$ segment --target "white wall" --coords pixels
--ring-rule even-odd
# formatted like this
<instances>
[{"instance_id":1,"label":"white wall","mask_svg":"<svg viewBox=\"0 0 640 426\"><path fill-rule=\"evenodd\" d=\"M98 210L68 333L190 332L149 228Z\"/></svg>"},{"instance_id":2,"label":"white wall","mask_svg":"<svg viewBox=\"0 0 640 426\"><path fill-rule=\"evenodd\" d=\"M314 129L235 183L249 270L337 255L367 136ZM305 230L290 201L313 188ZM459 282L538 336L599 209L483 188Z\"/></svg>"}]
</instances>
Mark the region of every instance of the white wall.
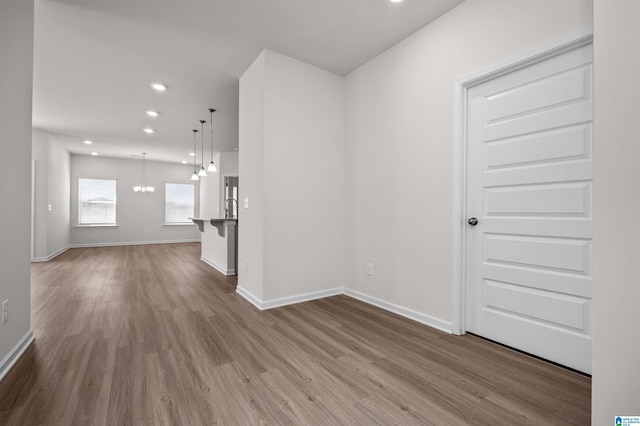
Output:
<instances>
[{"instance_id":1,"label":"white wall","mask_svg":"<svg viewBox=\"0 0 640 426\"><path fill-rule=\"evenodd\" d=\"M223 175L238 175L239 171L239 157L238 152L221 152L220 155L220 163L219 172Z\"/></svg>"},{"instance_id":2,"label":"white wall","mask_svg":"<svg viewBox=\"0 0 640 426\"><path fill-rule=\"evenodd\" d=\"M131 188L142 183L142 160L86 156L73 154L71 160L71 244L75 246L86 245L96 245L200 241L199 232L195 224L185 225L164 225L165 183L191 183L192 166L152 161L146 160L146 184L155 187L155 194L147 196L136 195ZM116 216L117 227L77 227L78 199L78 178L117 179L117 207ZM198 186L196 181L195 190L195 215L198 216L199 198Z\"/></svg>"},{"instance_id":3,"label":"white wall","mask_svg":"<svg viewBox=\"0 0 640 426\"><path fill-rule=\"evenodd\" d=\"M431 318L436 326L449 327L452 317L452 226L454 98L454 83L459 77L486 67L507 57L592 23L592 4L588 1L524 0L520 1L468 0L459 6L347 76L346 127L346 190L345 223L346 237L345 284L350 289ZM374 263L374 276L365 275L365 262Z\"/></svg>"},{"instance_id":4,"label":"white wall","mask_svg":"<svg viewBox=\"0 0 640 426\"><path fill-rule=\"evenodd\" d=\"M32 157L35 162L35 182L34 213L35 217L34 236L34 260L46 260L69 247L70 241L70 153L56 140L55 136L45 131L34 129L32 137Z\"/></svg>"},{"instance_id":5,"label":"white wall","mask_svg":"<svg viewBox=\"0 0 640 426\"><path fill-rule=\"evenodd\" d=\"M47 218L48 187L47 183L48 179L48 147L50 139L50 134L44 131L34 129L32 133L32 156L34 171L34 187L33 212L34 216L33 241L33 248L34 260L46 259L48 255L47 244L48 238L47 231L48 227Z\"/></svg>"},{"instance_id":6,"label":"white wall","mask_svg":"<svg viewBox=\"0 0 640 426\"><path fill-rule=\"evenodd\" d=\"M240 265L239 286L246 289L245 282L251 282L243 272L243 261L248 260L251 266L256 257L262 257L264 264L262 298L264 302L324 291L342 286L343 220L343 204L344 90L342 77L287 57L266 50L241 79L240 199L239 230ZM255 197L262 206L262 223L253 217L252 222L262 237L244 231L246 214L251 212L255 205ZM252 161L261 161L253 152L263 151L263 170L250 170L252 163L244 159L246 155L253 155ZM255 105L251 111L243 110L242 104L249 99L263 104L262 116ZM253 138L249 134L254 125L263 129L263 134ZM243 209L243 197L249 197L250 209ZM254 248L253 254L244 250L245 245Z\"/></svg>"},{"instance_id":7,"label":"white wall","mask_svg":"<svg viewBox=\"0 0 640 426\"><path fill-rule=\"evenodd\" d=\"M239 193L241 200L245 198L249 200L249 209L240 208L238 216L238 288L253 296L260 302L263 298L263 244L264 240L263 199L263 186L262 177L264 173L264 129L266 62L266 51L263 51L243 75L240 79L239 99L239 169L242 174L242 181L239 187Z\"/></svg>"},{"instance_id":8,"label":"white wall","mask_svg":"<svg viewBox=\"0 0 640 426\"><path fill-rule=\"evenodd\" d=\"M637 332L640 327L640 280L637 265L640 258L640 229L636 224L640 205L640 141L637 123L640 112L638 97L640 90L640 1L627 1L596 0L594 18L595 82L594 207L594 268L592 425L613 424L614 416L623 415L640 416L640 341Z\"/></svg>"},{"instance_id":9,"label":"white wall","mask_svg":"<svg viewBox=\"0 0 640 426\"><path fill-rule=\"evenodd\" d=\"M344 127L344 80L339 76L282 55L267 51L266 66L264 141L265 150L264 185L265 286L264 297L268 300L339 287L343 285L343 237Z\"/></svg>"},{"instance_id":10,"label":"white wall","mask_svg":"<svg viewBox=\"0 0 640 426\"><path fill-rule=\"evenodd\" d=\"M30 332L30 287L31 227L30 223L31 209L31 128L32 106L33 36L33 1L25 0L0 0L0 198L3 206L0 210L0 301L9 300L9 321L0 326L0 378L17 354L17 347Z\"/></svg>"},{"instance_id":11,"label":"white wall","mask_svg":"<svg viewBox=\"0 0 640 426\"><path fill-rule=\"evenodd\" d=\"M215 173L208 172L207 178L200 178L200 215L204 218L224 218L223 195L224 179L224 175L237 176L239 168L239 157L237 152L222 152L214 154L214 161L219 171Z\"/></svg>"},{"instance_id":12,"label":"white wall","mask_svg":"<svg viewBox=\"0 0 640 426\"><path fill-rule=\"evenodd\" d=\"M215 153L213 159L218 169L217 173L207 172L207 177L200 177L199 185L200 189L200 211L199 216L203 218L219 218L220 178L220 153Z\"/></svg>"}]
</instances>

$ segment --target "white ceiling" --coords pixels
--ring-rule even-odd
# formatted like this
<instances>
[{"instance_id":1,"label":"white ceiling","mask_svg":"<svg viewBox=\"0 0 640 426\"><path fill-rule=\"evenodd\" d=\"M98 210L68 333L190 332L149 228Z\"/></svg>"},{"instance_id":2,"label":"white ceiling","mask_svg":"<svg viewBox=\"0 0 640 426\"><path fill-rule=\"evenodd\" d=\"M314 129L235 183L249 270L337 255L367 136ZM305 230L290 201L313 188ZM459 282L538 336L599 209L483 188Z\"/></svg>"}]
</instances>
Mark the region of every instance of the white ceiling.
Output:
<instances>
[{"instance_id":1,"label":"white ceiling","mask_svg":"<svg viewBox=\"0 0 640 426\"><path fill-rule=\"evenodd\" d=\"M71 153L88 154L93 150L104 156L123 157L148 152L147 159L172 162L189 161L193 143L192 129L200 126L198 119L210 120L207 108L214 107L214 151L232 151L238 144L238 82L240 77L262 50L266 48L342 75L347 74L457 5L464 0L405 0L397 4L384 0L35 0L35 25L33 126L58 134L58 139ZM153 82L162 82L169 87L165 93L157 93L149 86ZM150 108L161 113L158 118L150 118L144 112ZM208 122L205 126L205 147L209 146ZM149 126L157 132L147 136L142 129ZM95 143L89 147L81 142L89 138Z\"/></svg>"}]
</instances>

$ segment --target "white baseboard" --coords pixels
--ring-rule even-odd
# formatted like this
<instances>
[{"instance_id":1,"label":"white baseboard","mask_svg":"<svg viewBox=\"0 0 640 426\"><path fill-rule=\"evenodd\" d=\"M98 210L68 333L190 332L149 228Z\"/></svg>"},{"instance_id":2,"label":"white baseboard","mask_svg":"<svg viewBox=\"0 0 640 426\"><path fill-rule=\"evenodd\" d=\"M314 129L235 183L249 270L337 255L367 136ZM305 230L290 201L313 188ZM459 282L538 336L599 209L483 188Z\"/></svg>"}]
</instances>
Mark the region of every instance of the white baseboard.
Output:
<instances>
[{"instance_id":1,"label":"white baseboard","mask_svg":"<svg viewBox=\"0 0 640 426\"><path fill-rule=\"evenodd\" d=\"M451 322L418 312L353 290L341 287L287 297L263 301L253 295L242 287L238 286L235 291L260 310L265 310L333 296L343 294L363 302L380 308L439 330L451 334L452 332L452 326Z\"/></svg>"},{"instance_id":2,"label":"white baseboard","mask_svg":"<svg viewBox=\"0 0 640 426\"><path fill-rule=\"evenodd\" d=\"M331 289L312 292L291 296L263 301L253 295L241 287L237 285L236 292L246 299L260 310L266 310L289 305L315 300L337 295L342 294L343 289L340 287Z\"/></svg>"},{"instance_id":3,"label":"white baseboard","mask_svg":"<svg viewBox=\"0 0 640 426\"><path fill-rule=\"evenodd\" d=\"M72 247L68 245L46 257L36 257L32 259L32 262L46 262L51 260L57 256L65 252Z\"/></svg>"},{"instance_id":4,"label":"white baseboard","mask_svg":"<svg viewBox=\"0 0 640 426\"><path fill-rule=\"evenodd\" d=\"M236 288L236 293L237 293L260 310L262 310L262 304L261 300L243 288L238 285Z\"/></svg>"},{"instance_id":5,"label":"white baseboard","mask_svg":"<svg viewBox=\"0 0 640 426\"><path fill-rule=\"evenodd\" d=\"M5 357L0 363L0 381L2 380L26 350L33 341L35 340L31 330L29 331L14 347Z\"/></svg>"},{"instance_id":6,"label":"white baseboard","mask_svg":"<svg viewBox=\"0 0 640 426\"><path fill-rule=\"evenodd\" d=\"M122 246L131 245L163 244L180 243L200 242L200 239L186 239L184 240L169 240L147 241L121 242L92 243L72 244L68 245L54 253L46 257L36 257L31 260L31 262L46 262L51 260L61 254L72 248L102 247Z\"/></svg>"},{"instance_id":7,"label":"white baseboard","mask_svg":"<svg viewBox=\"0 0 640 426\"><path fill-rule=\"evenodd\" d=\"M447 321L431 316L398 305L349 289L343 289L343 294L366 303L370 304L399 315L437 329L450 334L452 333L452 326L451 322Z\"/></svg>"},{"instance_id":8,"label":"white baseboard","mask_svg":"<svg viewBox=\"0 0 640 426\"><path fill-rule=\"evenodd\" d=\"M87 243L75 244L71 244L68 248L76 248L99 247L128 246L129 245L144 245L163 244L200 242L200 239L185 239L181 240L165 240L143 241L116 242Z\"/></svg>"},{"instance_id":9,"label":"white baseboard","mask_svg":"<svg viewBox=\"0 0 640 426\"><path fill-rule=\"evenodd\" d=\"M200 260L217 270L226 276L233 275L235 275L235 269L231 268L232 269L228 269L224 268L216 263L204 257L201 257Z\"/></svg>"},{"instance_id":10,"label":"white baseboard","mask_svg":"<svg viewBox=\"0 0 640 426\"><path fill-rule=\"evenodd\" d=\"M290 305L310 301L342 294L343 289L340 287L331 289L312 292L291 296L263 301L260 309L265 310Z\"/></svg>"}]
</instances>

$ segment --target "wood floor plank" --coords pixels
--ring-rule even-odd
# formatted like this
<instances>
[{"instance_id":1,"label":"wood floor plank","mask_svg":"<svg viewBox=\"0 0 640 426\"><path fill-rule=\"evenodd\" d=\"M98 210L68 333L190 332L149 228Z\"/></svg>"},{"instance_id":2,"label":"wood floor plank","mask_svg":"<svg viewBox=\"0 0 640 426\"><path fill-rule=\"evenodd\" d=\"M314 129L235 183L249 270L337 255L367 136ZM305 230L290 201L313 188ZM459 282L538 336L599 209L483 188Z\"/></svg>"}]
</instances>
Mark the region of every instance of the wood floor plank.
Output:
<instances>
[{"instance_id":1,"label":"wood floor plank","mask_svg":"<svg viewBox=\"0 0 640 426\"><path fill-rule=\"evenodd\" d=\"M255 412L253 401L244 398L239 387L243 380L244 375L241 367L234 360L233 362L212 368L203 378L209 390L207 394L207 400L213 408L213 415L212 420L214 424L231 425L237 424L248 425L260 424Z\"/></svg>"},{"instance_id":2,"label":"wood floor plank","mask_svg":"<svg viewBox=\"0 0 640 426\"><path fill-rule=\"evenodd\" d=\"M70 249L49 262L32 264L32 329L37 339L0 383L0 425L9 425L342 425L515 425L588 425L590 421L591 378L470 335L452 336L343 295L261 312L235 292L235 277L225 277L201 261L199 243L173 244Z\"/></svg>"}]
</instances>

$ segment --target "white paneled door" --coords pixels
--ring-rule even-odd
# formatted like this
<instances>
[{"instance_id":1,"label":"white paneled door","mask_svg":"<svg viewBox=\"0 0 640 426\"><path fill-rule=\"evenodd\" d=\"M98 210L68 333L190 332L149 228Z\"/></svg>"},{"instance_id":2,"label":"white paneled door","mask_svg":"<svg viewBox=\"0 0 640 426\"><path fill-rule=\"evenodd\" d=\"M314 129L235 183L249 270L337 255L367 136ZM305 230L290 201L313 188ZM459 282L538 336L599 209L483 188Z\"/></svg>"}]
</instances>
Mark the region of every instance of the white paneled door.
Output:
<instances>
[{"instance_id":1,"label":"white paneled door","mask_svg":"<svg viewBox=\"0 0 640 426\"><path fill-rule=\"evenodd\" d=\"M592 182L593 52L590 44L472 87L468 90L467 130L467 239L466 330L586 373L591 372L592 228Z\"/></svg>"}]
</instances>

